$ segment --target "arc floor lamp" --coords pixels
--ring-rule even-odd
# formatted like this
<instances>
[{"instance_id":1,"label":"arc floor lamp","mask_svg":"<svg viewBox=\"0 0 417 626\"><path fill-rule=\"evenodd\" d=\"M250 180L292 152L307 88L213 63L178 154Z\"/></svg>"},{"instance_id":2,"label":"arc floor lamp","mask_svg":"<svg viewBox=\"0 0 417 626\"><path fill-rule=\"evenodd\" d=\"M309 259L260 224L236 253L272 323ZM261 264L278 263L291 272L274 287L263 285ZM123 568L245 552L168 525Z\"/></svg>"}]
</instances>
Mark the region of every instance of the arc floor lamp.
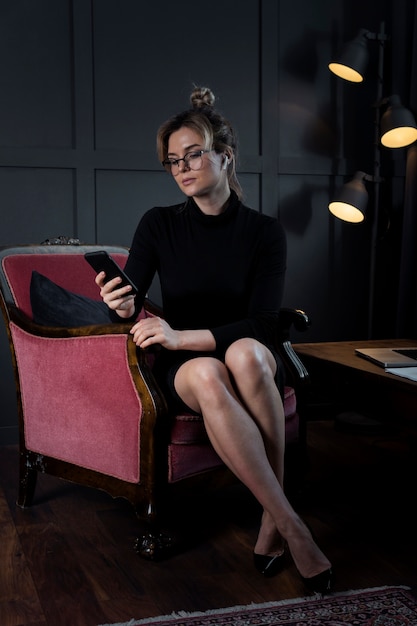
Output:
<instances>
[{"instance_id":1,"label":"arc floor lamp","mask_svg":"<svg viewBox=\"0 0 417 626\"><path fill-rule=\"evenodd\" d=\"M368 45L370 41L376 41L378 45L378 61L374 126L375 133L372 175L359 171L355 173L352 180L343 186L334 200L329 203L329 210L334 216L347 222L360 223L365 219L368 211L368 193L364 182L373 182L374 188L373 214L370 261L368 318L368 337L372 338L375 288L377 240L380 215L380 186L383 181L380 174L381 145L393 149L406 147L417 141L417 125L411 112L402 105L398 94L383 98L384 80L384 50L389 37L385 32L385 25L382 21L378 33L373 33L362 28L356 37L345 46L337 60L329 63L329 69L336 75L345 80L358 83L363 81L368 61Z\"/></svg>"}]
</instances>

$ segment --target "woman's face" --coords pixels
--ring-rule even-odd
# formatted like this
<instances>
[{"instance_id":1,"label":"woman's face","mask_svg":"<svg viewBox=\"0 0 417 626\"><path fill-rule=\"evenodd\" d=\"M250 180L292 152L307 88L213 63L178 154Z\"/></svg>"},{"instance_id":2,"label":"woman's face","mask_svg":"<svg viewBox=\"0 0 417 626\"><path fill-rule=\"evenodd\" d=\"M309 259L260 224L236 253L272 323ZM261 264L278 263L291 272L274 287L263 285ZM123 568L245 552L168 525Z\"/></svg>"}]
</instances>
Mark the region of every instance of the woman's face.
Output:
<instances>
[{"instance_id":1,"label":"woman's face","mask_svg":"<svg viewBox=\"0 0 417 626\"><path fill-rule=\"evenodd\" d=\"M228 187L227 172L223 167L226 155L217 153L213 150L207 150L199 133L187 127L183 127L171 134L169 138L167 159L174 161L171 167L171 172L181 191L189 197L208 195ZM180 159L179 163L175 163L176 159ZM185 155L186 161L182 160ZM206 151L200 155L202 150Z\"/></svg>"}]
</instances>

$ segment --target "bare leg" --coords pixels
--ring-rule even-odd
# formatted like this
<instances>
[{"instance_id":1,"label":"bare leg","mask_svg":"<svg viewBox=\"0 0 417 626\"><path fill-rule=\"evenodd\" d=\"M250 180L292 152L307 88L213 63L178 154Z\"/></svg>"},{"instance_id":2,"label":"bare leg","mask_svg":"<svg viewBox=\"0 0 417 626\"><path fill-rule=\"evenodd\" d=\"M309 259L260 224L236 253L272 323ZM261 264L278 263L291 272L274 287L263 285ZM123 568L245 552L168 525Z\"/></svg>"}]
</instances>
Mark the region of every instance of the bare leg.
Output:
<instances>
[{"instance_id":1,"label":"bare leg","mask_svg":"<svg viewBox=\"0 0 417 626\"><path fill-rule=\"evenodd\" d=\"M255 496L268 515L266 522L272 519L279 532L286 540L298 570L303 577L310 578L330 568L330 563L315 543L310 533L289 503L267 455L267 450L271 445L271 441L265 444L263 435L258 424L239 399L231 380L226 366L216 359L203 357L186 362L178 371L175 381L176 389L187 405L203 414L207 432L214 448L225 463ZM282 461L279 457L276 465L281 466ZM266 407L263 403L261 408L265 412ZM263 419L257 415L258 422Z\"/></svg>"},{"instance_id":2,"label":"bare leg","mask_svg":"<svg viewBox=\"0 0 417 626\"><path fill-rule=\"evenodd\" d=\"M243 339L234 343L226 353L226 366L231 374L240 399L246 409L259 428L263 439L268 460L281 486L284 484L285 424L284 408L280 394L274 379L276 372L276 363L270 351L263 345L251 339ZM278 555L282 553L285 545L272 517L267 510L264 510L260 529L254 552L258 554L269 555Z\"/></svg>"}]
</instances>

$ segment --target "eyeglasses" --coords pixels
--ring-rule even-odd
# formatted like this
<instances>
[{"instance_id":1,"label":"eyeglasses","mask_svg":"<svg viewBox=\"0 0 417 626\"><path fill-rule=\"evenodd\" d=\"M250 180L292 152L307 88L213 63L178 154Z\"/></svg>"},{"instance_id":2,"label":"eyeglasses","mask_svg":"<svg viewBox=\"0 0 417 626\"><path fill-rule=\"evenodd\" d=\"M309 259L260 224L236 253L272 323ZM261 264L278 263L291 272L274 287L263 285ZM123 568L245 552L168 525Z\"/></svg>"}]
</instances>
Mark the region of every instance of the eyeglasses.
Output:
<instances>
[{"instance_id":1,"label":"eyeglasses","mask_svg":"<svg viewBox=\"0 0 417 626\"><path fill-rule=\"evenodd\" d=\"M198 170L202 167L203 161L203 154L213 151L212 150L204 150L192 151L185 154L183 158L175 159L170 158L166 158L162 163L166 170L174 176L177 176L179 172L179 165L182 160L184 163L184 168L188 168L194 171Z\"/></svg>"}]
</instances>

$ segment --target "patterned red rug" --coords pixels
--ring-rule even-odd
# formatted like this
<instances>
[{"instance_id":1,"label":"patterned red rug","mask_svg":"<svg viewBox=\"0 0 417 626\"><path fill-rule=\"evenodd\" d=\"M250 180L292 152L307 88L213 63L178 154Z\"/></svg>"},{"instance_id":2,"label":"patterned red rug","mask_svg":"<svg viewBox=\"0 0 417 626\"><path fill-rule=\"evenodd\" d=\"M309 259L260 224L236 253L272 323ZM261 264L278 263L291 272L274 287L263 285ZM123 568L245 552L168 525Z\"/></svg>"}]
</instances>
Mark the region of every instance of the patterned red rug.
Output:
<instances>
[{"instance_id":1,"label":"patterned red rug","mask_svg":"<svg viewBox=\"0 0 417 626\"><path fill-rule=\"evenodd\" d=\"M388 587L383 587L332 594L323 598L317 596L259 604L254 604L194 613L178 613L167 616L154 617L105 626L307 626L417 626L417 599L409 593L407 587Z\"/></svg>"}]
</instances>

